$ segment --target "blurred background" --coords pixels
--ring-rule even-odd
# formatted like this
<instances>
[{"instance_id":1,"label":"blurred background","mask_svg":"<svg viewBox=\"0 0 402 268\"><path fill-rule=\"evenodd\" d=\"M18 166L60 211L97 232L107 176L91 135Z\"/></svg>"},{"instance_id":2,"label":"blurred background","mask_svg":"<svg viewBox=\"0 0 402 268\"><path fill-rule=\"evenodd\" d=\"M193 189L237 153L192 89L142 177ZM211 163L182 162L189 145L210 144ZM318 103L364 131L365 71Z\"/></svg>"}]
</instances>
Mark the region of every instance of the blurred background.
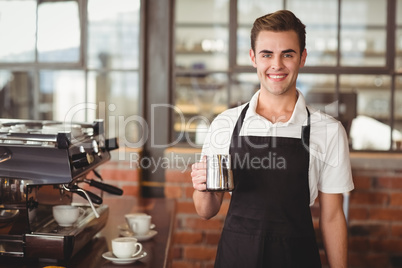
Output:
<instances>
[{"instance_id":1,"label":"blurred background","mask_svg":"<svg viewBox=\"0 0 402 268\"><path fill-rule=\"evenodd\" d=\"M355 268L377 267L381 268L402 267L402 100L402 0L0 0L0 117L71 122L105 119L107 136L119 138L120 147L109 164L103 166L101 172L106 181L124 189L124 195L173 198L177 201L175 226L170 262L173 267L212 267L217 245L230 199L226 195L220 213L210 221L202 221L195 212L191 196L193 192L190 176L191 164L196 161L208 126L216 115L228 108L247 102L259 87L257 76L249 58L251 25L257 17L281 9L290 9L306 24L308 57L305 67L301 69L297 86L307 99L308 104L334 116L342 122L348 134L355 190L344 198L344 209L348 218L349 238L349 266ZM318 231L319 208L317 203L311 208L324 267L327 263Z\"/></svg>"},{"instance_id":2,"label":"blurred background","mask_svg":"<svg viewBox=\"0 0 402 268\"><path fill-rule=\"evenodd\" d=\"M150 122L152 113L144 105L155 104L173 105L162 113L155 112L153 120L169 120L165 131L153 134L166 143L197 146L202 143L204 129L218 113L230 107L246 102L259 87L257 76L249 61L250 29L256 17L281 9L290 9L307 25L307 63L299 77L298 86L311 105L323 110L341 120L349 133L351 150L401 151L402 134L402 0L396 0L263 0L169 0L169 10L153 1L122 0L0 0L0 117L47 120L69 120L88 121L98 118L106 119L110 136L119 136L125 146L140 147L146 143L144 122L132 118L138 116ZM164 29L148 26L151 20L168 22ZM151 87L156 78L164 88ZM153 56L149 54L155 50L163 51ZM373 127L379 132L372 136Z\"/></svg>"}]
</instances>

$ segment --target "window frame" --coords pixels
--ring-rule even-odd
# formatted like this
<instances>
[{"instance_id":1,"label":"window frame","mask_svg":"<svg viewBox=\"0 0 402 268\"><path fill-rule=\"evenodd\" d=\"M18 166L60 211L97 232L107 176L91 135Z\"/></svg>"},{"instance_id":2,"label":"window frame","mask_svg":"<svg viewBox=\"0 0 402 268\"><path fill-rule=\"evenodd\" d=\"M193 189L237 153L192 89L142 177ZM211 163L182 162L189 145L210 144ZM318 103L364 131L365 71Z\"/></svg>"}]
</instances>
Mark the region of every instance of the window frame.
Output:
<instances>
[{"instance_id":1,"label":"window frame","mask_svg":"<svg viewBox=\"0 0 402 268\"><path fill-rule=\"evenodd\" d=\"M396 10L397 0L387 0L386 5L386 43L385 66L368 66L364 67L356 66L341 66L341 51L339 44L337 50L335 66L305 66L299 70L301 74L321 74L336 75L335 93L338 100L341 94L340 85L340 76L345 74L364 75L386 75L391 77L391 95L389 113L391 132L395 129L394 101L395 83L396 76L402 75L396 71L395 61L396 51L396 30L400 28L396 24ZM237 20L238 4L238 0L230 0L229 15L229 37L228 70L215 71L207 70L200 74L208 74L220 72L226 73L228 77L228 81L233 80L230 78L243 73L255 73L255 69L251 65L237 65L237 30L239 25ZM340 45L341 31L341 10L342 0L337 0L338 4L337 40ZM176 71L174 79L178 76L189 75L199 75L199 72L183 71ZM229 82L228 89L228 108L230 105L232 85ZM393 140L392 134L390 136L390 148L385 152L395 152L395 149L392 148ZM286 9L286 0L283 0L283 8ZM371 150L357 150L360 152ZM171 133L175 133L173 128ZM377 150L373 152L382 152ZM350 148L352 152L354 150Z\"/></svg>"},{"instance_id":2,"label":"window frame","mask_svg":"<svg viewBox=\"0 0 402 268\"><path fill-rule=\"evenodd\" d=\"M88 0L36 0L36 23L35 60L32 62L0 62L0 69L7 71L25 71L32 74L33 86L32 84L33 107L30 119L36 120L40 120L40 112L39 108L40 104L39 98L40 92L40 73L42 70L51 71L56 71L71 70L84 72L85 82L85 102L88 102L87 96L88 88L88 74L91 72L97 72L101 71L105 73L120 72L133 72L138 74L139 80L138 88L139 90L139 95L138 112L141 117L143 110L143 101L140 100L143 98L143 70L142 72L143 60L142 56L143 43L139 41L138 44L139 53L138 64L138 68L130 68L124 69L104 67L100 68L96 68L88 67L88 63L87 59L88 53ZM73 1L77 2L79 11L80 39L79 60L75 62L42 62L38 61L37 35L38 29L38 7L41 2L58 2L60 1ZM145 10L144 9L144 0L140 0L140 14L139 37L142 41L144 33L143 20ZM88 114L86 110L85 117L88 121Z\"/></svg>"}]
</instances>

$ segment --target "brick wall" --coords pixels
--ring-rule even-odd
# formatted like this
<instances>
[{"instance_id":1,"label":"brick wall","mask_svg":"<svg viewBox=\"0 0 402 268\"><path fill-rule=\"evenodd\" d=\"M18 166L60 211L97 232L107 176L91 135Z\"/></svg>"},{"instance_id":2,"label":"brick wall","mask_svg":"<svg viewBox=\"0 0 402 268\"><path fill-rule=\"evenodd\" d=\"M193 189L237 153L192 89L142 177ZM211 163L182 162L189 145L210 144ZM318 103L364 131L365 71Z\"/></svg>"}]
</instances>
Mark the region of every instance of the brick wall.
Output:
<instances>
[{"instance_id":1,"label":"brick wall","mask_svg":"<svg viewBox=\"0 0 402 268\"><path fill-rule=\"evenodd\" d=\"M354 170L354 181L356 189L352 192L350 197L349 222L349 243L350 253L349 262L352 267L402 267L402 170L397 171L381 170Z\"/></svg>"},{"instance_id":2,"label":"brick wall","mask_svg":"<svg viewBox=\"0 0 402 268\"><path fill-rule=\"evenodd\" d=\"M353 155L352 161L355 190L351 192L348 212L349 252L349 268L391 268L402 267L402 168L399 167L402 162L402 155L375 155L368 159L360 155ZM165 171L165 197L177 200L176 226L173 244L173 268L191 267L198 268L208 268L213 266L217 245L229 204L230 196L226 194L221 210L217 216L207 221L201 219L195 212L192 197L193 190L190 176L191 164L199 158L199 150L193 149L174 148L166 150L165 156L172 163ZM121 150L112 152L112 160L98 168L106 183L110 183L123 189L125 195L140 195L140 184L141 171L138 167L139 150ZM319 205L316 203L312 208L313 221L317 231L318 244L322 246L320 234L318 228ZM326 264L325 254L321 248L321 256L324 264ZM91 186L91 191L97 192Z\"/></svg>"},{"instance_id":3,"label":"brick wall","mask_svg":"<svg viewBox=\"0 0 402 268\"><path fill-rule=\"evenodd\" d=\"M374 165L366 165L362 166L353 169L355 188L350 195L348 216L349 246L349 268L367 268L371 267L386 268L402 267L402 170L379 169ZM210 220L203 220L196 214L192 199L193 190L190 176L191 165L197 158L199 151L192 149L171 149L166 151L165 156L171 159L178 158L188 159L181 165L172 165L173 168L166 169L165 197L177 199L177 210L175 234L173 244L173 268L179 268L185 267L206 268L213 267L217 245L229 203L229 196L226 194L221 210L217 216ZM317 239L321 248L320 252L324 266L327 264L318 227L319 206L317 202L312 208L313 221L317 231Z\"/></svg>"},{"instance_id":4,"label":"brick wall","mask_svg":"<svg viewBox=\"0 0 402 268\"><path fill-rule=\"evenodd\" d=\"M225 197L220 211L217 216L207 221L202 219L196 214L192 199L193 190L190 175L190 168L183 172L175 170L166 170L166 177L165 194L166 198L175 198L177 201L176 227L173 243L173 267L178 268L198 267L202 268L213 267L216 251L216 247L219 240L225 217L229 203L228 193Z\"/></svg>"}]
</instances>

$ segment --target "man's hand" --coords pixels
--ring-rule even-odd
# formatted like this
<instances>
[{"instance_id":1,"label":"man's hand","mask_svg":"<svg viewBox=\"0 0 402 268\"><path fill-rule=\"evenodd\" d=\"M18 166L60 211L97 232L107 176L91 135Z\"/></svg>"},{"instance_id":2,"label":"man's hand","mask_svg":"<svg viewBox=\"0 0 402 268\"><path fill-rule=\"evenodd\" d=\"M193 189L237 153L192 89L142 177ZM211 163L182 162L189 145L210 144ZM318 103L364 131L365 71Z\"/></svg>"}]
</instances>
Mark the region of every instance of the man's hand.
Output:
<instances>
[{"instance_id":1,"label":"man's hand","mask_svg":"<svg viewBox=\"0 0 402 268\"><path fill-rule=\"evenodd\" d=\"M201 217L205 219L209 219L215 216L219 211L222 203L223 197L223 192L206 192L206 156L201 161L192 165L192 170L191 175L194 189L193 198L195 207L197 212Z\"/></svg>"},{"instance_id":2,"label":"man's hand","mask_svg":"<svg viewBox=\"0 0 402 268\"><path fill-rule=\"evenodd\" d=\"M191 174L193 186L194 189L200 191L205 191L206 189L206 158L205 155L201 162L198 162L192 165L192 170Z\"/></svg>"}]
</instances>

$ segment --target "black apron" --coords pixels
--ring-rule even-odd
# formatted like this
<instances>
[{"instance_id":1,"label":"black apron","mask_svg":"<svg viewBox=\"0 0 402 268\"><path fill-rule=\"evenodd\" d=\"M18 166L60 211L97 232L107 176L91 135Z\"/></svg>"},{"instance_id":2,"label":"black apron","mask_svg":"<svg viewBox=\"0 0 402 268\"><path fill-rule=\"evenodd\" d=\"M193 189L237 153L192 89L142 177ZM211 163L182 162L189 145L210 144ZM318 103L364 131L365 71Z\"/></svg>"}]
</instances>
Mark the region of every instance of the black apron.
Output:
<instances>
[{"instance_id":1,"label":"black apron","mask_svg":"<svg viewBox=\"0 0 402 268\"><path fill-rule=\"evenodd\" d=\"M259 267L268 268L295 268L299 267L314 268L321 267L321 263L313 226L309 203L310 203L309 178L308 174L309 162L310 114L308 110L308 125L302 127L302 134L300 138L245 136L240 136L240 132L249 103L243 110L234 129L231 141L230 150L235 187L232 193L231 201L218 247L215 267L242 268L246 267L255 268Z\"/></svg>"}]
</instances>

